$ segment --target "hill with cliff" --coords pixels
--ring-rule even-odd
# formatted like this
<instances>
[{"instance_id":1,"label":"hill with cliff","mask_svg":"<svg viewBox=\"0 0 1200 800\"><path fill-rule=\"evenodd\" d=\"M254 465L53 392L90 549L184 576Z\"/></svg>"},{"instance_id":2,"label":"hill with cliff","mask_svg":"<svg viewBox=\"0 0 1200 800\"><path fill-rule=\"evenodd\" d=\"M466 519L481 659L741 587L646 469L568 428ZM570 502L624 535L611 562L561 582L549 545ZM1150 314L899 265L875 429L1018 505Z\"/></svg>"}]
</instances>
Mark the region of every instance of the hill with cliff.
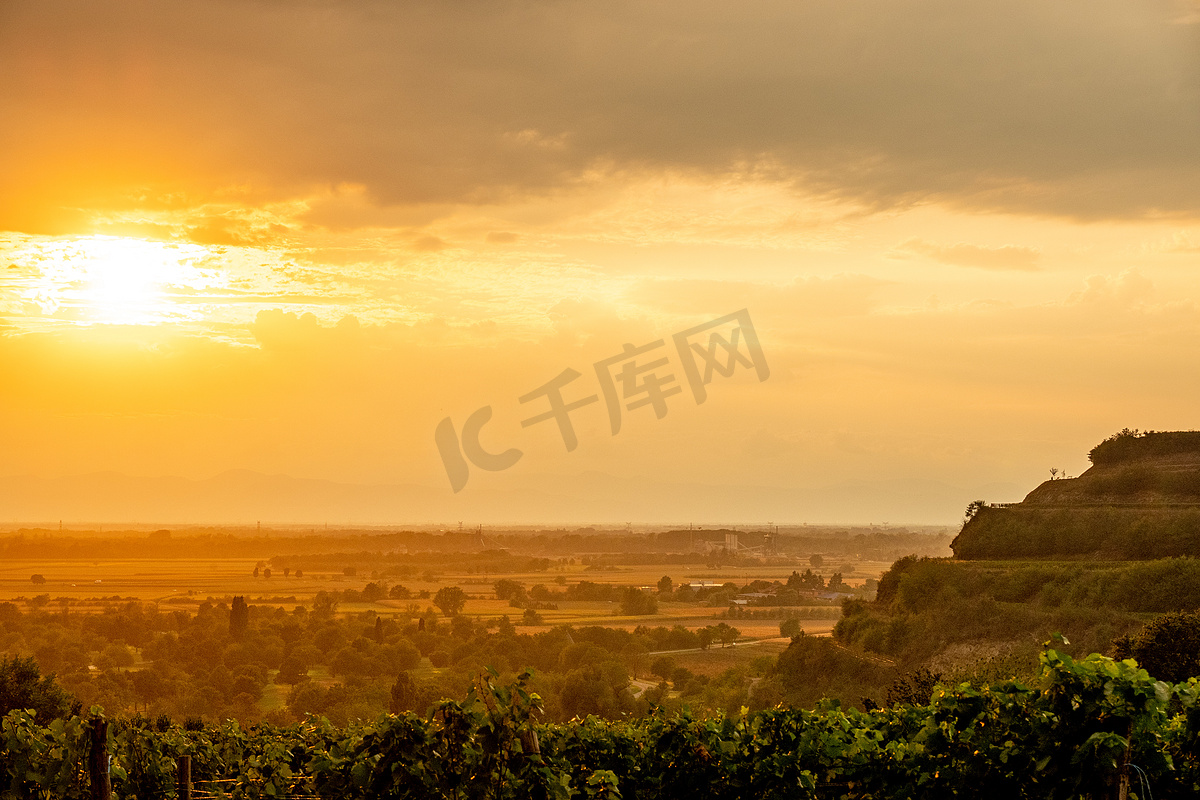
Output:
<instances>
[{"instance_id":1,"label":"hill with cliff","mask_svg":"<svg viewBox=\"0 0 1200 800\"><path fill-rule=\"evenodd\" d=\"M951 544L955 559L908 557L898 560L879 580L875 601L847 601L832 636L843 652L886 661L906 676L887 689L889 698L918 687L923 695L936 677L948 684L1012 678L1035 680L1039 652L1057 634L1076 655L1100 651L1123 659L1162 615L1200 609L1200 431L1146 432L1123 430L1100 443L1088 453L1093 466L1077 478L1057 477L1038 486L1019 503L999 505L972 503L962 530Z\"/></svg>"},{"instance_id":2,"label":"hill with cliff","mask_svg":"<svg viewBox=\"0 0 1200 800\"><path fill-rule=\"evenodd\" d=\"M1088 453L1093 466L1077 478L1056 478L1045 482L1029 493L1021 503L998 506L972 504L968 520L951 546L957 558L969 560L1039 558L1087 558L1117 560L1138 560L1180 556L1200 556L1200 431L1144 432L1126 429L1103 441Z\"/></svg>"}]
</instances>

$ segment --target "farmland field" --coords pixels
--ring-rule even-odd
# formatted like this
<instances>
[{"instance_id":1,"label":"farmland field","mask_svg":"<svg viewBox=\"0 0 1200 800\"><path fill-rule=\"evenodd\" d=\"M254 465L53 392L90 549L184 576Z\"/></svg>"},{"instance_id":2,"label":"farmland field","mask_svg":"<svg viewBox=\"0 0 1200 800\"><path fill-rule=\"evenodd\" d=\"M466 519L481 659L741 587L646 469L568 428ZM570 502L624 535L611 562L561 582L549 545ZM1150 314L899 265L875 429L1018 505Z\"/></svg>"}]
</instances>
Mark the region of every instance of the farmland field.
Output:
<instances>
[{"instance_id":1,"label":"farmland field","mask_svg":"<svg viewBox=\"0 0 1200 800\"><path fill-rule=\"evenodd\" d=\"M563 531L482 535L477 531L293 532L207 529L199 531L17 532L0 535L0 657L34 657L85 704L195 718L291 721L313 712L341 722L401 707L421 711L440 698L459 696L480 672L492 667L511 677L532 666L551 719L591 713L610 717L643 712L656 701L713 709L738 709L799 632L826 638L841 615L843 597L872 597L875 581L891 565L886 556L902 547L945 547L946 536L872 531L801 532L767 551L765 533L741 533L737 550L725 550L726 532ZM793 619L788 638L780 636L783 619Z\"/></svg>"},{"instance_id":2,"label":"farmland field","mask_svg":"<svg viewBox=\"0 0 1200 800\"><path fill-rule=\"evenodd\" d=\"M252 604L291 607L310 604L319 591L359 590L374 580L371 576L348 576L340 572L305 572L304 577L253 577L255 559L194 558L170 560L157 559L63 560L14 559L0 564L0 600L28 607L69 605L72 611L86 612L117 600L154 603L162 610L195 610L201 603L242 595ZM655 565L596 570L580 566L555 567L548 571L486 576L448 571L402 581L412 593L433 592L444 586L461 586L469 598L463 613L487 621L515 613L508 603L495 598L492 585L498 576L528 584L544 583L554 588L556 579L572 583L584 580L599 584L654 586L665 573L677 582L735 583L742 586L756 580L785 581L794 570L804 568L798 563L784 566L726 566L719 569ZM614 601L557 601L558 609L539 611L545 625L528 628L529 633L559 625L595 625L631 629L639 625L683 625L690 628L706 625L725 610L694 603L659 602L658 614L634 617L621 615ZM415 601L422 611L433 606L429 600L407 601L384 599L373 602L348 602L338 607L344 615L370 610L385 618L408 616ZM743 619L737 626L749 638L777 638L779 621ZM860 585L868 578L877 578L889 565L882 562L861 562L843 577L850 586ZM839 613L831 607L824 618L804 619L805 631L827 635ZM31 575L43 575L45 583L32 584ZM264 552L261 560L269 560L273 554Z\"/></svg>"}]
</instances>

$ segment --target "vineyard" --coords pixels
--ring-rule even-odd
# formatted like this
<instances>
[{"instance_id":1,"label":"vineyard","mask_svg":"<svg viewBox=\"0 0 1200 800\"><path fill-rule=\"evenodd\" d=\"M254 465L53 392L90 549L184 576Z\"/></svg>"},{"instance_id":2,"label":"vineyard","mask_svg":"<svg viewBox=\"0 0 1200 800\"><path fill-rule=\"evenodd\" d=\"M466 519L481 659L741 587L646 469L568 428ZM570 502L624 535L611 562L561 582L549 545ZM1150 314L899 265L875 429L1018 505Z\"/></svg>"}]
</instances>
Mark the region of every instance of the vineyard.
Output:
<instances>
[{"instance_id":1,"label":"vineyard","mask_svg":"<svg viewBox=\"0 0 1200 800\"><path fill-rule=\"evenodd\" d=\"M188 757L194 797L452 798L458 800L517 798L906 798L981 797L1016 798L1119 797L1193 797L1200 788L1200 685L1194 680L1173 686L1155 680L1131 661L1119 662L1095 655L1079 661L1049 647L1043 651L1040 682L936 689L929 705L906 705L861 712L826 703L813 710L784 709L709 718L656 715L626 723L587 719L566 724L538 723L539 698L526 690L524 677L511 686L497 686L492 675L483 675L464 700L441 702L425 719L410 713L338 729L318 717L286 728L263 724L246 729L233 722L198 730L138 718L104 720L101 710L44 725L19 710L4 717L0 759L0 798L88 798L94 795L88 768L98 746L110 756L109 777L116 798L176 797L179 763Z\"/></svg>"}]
</instances>

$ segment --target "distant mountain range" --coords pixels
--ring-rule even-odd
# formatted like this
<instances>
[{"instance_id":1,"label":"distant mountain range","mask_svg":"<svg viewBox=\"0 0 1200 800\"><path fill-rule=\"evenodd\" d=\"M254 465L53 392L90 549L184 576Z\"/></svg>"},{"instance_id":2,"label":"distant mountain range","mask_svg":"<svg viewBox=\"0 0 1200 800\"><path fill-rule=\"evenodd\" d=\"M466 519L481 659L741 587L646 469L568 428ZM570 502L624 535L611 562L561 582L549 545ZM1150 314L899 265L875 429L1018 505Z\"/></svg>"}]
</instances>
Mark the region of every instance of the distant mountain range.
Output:
<instances>
[{"instance_id":1,"label":"distant mountain range","mask_svg":"<svg viewBox=\"0 0 1200 800\"><path fill-rule=\"evenodd\" d=\"M0 478L0 527L23 523L196 524L353 524L504 523L625 524L812 522L955 524L969 502L979 497L1014 497L1015 485L999 484L963 488L921 479L850 483L803 489L727 484L671 483L592 472L573 475L493 475L455 496L447 489L410 484L382 485L352 484L234 470L201 481L176 477L137 477L108 472L57 478L19 476Z\"/></svg>"}]
</instances>

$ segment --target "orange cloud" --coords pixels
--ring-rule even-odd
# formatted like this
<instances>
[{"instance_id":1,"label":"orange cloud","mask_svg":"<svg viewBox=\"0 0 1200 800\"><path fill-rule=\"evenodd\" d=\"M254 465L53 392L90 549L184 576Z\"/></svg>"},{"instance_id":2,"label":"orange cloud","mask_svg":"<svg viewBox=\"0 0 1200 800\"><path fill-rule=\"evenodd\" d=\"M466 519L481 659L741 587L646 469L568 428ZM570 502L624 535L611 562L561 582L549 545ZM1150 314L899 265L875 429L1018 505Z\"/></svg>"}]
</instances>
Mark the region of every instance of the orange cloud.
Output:
<instances>
[{"instance_id":1,"label":"orange cloud","mask_svg":"<svg viewBox=\"0 0 1200 800\"><path fill-rule=\"evenodd\" d=\"M1042 254L1035 248L1014 245L984 246L962 243L950 245L940 245L918 239L910 239L896 248L896 256L901 257L909 253L925 256L937 262L953 265L998 270L1036 271Z\"/></svg>"}]
</instances>

